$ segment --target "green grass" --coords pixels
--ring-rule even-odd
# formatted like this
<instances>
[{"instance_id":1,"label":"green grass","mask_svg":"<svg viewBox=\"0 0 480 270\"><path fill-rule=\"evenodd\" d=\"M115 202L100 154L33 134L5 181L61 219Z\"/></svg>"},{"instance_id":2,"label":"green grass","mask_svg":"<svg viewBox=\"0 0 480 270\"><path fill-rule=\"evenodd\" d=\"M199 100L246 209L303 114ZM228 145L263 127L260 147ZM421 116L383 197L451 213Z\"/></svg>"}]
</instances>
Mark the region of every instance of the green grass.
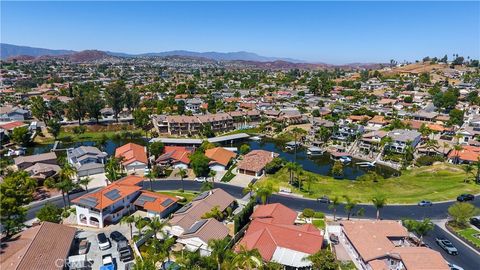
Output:
<instances>
[{"instance_id":1,"label":"green grass","mask_svg":"<svg viewBox=\"0 0 480 270\"><path fill-rule=\"evenodd\" d=\"M232 172L233 170L236 166L236 164L232 166L229 169L222 178L221 181L222 182L228 182L232 180L236 175Z\"/></svg>"},{"instance_id":2,"label":"green grass","mask_svg":"<svg viewBox=\"0 0 480 270\"><path fill-rule=\"evenodd\" d=\"M475 234L480 235L480 231L476 230L473 228L466 228L468 229L458 230L457 233L459 234L469 241L471 243L477 247L480 248L480 238L478 238L474 236Z\"/></svg>"},{"instance_id":3,"label":"green grass","mask_svg":"<svg viewBox=\"0 0 480 270\"><path fill-rule=\"evenodd\" d=\"M325 223L324 219L314 219L312 222L312 224L316 227L320 229L325 229Z\"/></svg>"},{"instance_id":4,"label":"green grass","mask_svg":"<svg viewBox=\"0 0 480 270\"><path fill-rule=\"evenodd\" d=\"M339 180L305 171L302 178L305 179L308 174L315 176L316 181L312 183L310 192L293 187L288 184L288 172L283 169L263 180L270 182L276 187L289 187L293 192L302 194L306 197L317 198L323 195L327 195L331 198L336 196L341 197L346 195L355 200L366 203L370 203L372 198L377 194L383 194L387 199L387 203L416 203L421 200L441 201L455 199L460 193L469 193L476 194L480 193L480 186L473 183L464 183L465 174L461 167L445 163L436 165L414 169L410 171L404 171L402 175L398 177L380 180L379 182L363 181ZM307 189L307 183L303 184Z\"/></svg>"},{"instance_id":5,"label":"green grass","mask_svg":"<svg viewBox=\"0 0 480 270\"><path fill-rule=\"evenodd\" d=\"M185 198L186 202L189 202L198 195L198 193L190 192L184 191L186 192L182 192L178 190L176 191L162 191L157 193L173 196L179 196Z\"/></svg>"}]
</instances>

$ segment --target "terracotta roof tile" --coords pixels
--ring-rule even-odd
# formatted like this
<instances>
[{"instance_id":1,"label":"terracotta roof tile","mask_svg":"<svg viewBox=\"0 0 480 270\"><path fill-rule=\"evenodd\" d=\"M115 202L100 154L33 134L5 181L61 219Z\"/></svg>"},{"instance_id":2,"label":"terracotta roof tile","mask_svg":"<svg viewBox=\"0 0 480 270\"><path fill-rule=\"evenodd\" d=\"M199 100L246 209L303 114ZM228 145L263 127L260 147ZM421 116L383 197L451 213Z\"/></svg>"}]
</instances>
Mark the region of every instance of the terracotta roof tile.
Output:
<instances>
[{"instance_id":1,"label":"terracotta roof tile","mask_svg":"<svg viewBox=\"0 0 480 270\"><path fill-rule=\"evenodd\" d=\"M236 154L234 152L224 149L226 148L221 147L217 147L215 148L209 149L205 151L205 156L214 161L224 166L227 166L231 159L235 158Z\"/></svg>"},{"instance_id":2,"label":"terracotta roof tile","mask_svg":"<svg viewBox=\"0 0 480 270\"><path fill-rule=\"evenodd\" d=\"M146 164L148 163L145 147L137 144L132 143L129 143L117 148L115 152L115 157L118 158L123 157L123 159L122 164L126 166L127 165L137 161Z\"/></svg>"}]
</instances>

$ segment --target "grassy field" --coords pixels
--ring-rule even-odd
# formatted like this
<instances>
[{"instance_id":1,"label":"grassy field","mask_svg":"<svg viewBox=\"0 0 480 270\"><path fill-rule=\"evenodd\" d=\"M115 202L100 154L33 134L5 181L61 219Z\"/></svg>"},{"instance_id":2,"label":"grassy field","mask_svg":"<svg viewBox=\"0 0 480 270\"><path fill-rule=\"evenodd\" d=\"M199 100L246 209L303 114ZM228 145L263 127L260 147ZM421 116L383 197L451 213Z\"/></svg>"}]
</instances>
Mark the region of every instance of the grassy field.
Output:
<instances>
[{"instance_id":1,"label":"grassy field","mask_svg":"<svg viewBox=\"0 0 480 270\"><path fill-rule=\"evenodd\" d=\"M123 134L127 132L132 133L137 133L141 136L144 136L146 134L141 129L137 129L130 125L110 125L106 126L98 125L85 125L86 131L81 134L75 134L73 131L73 127L62 127L59 135L56 140L68 142L93 141L97 141L101 139L104 135L110 139ZM49 135L50 136L38 136L35 138L35 142L43 144L53 143L55 139Z\"/></svg>"},{"instance_id":2,"label":"grassy field","mask_svg":"<svg viewBox=\"0 0 480 270\"><path fill-rule=\"evenodd\" d=\"M480 238L475 237L474 235L480 235L480 231L476 230L473 228L468 228L466 229L465 229L457 231L457 233L464 237L466 239L474 245L480 248Z\"/></svg>"},{"instance_id":3,"label":"grassy field","mask_svg":"<svg viewBox=\"0 0 480 270\"><path fill-rule=\"evenodd\" d=\"M463 183L466 176L461 167L445 163L432 166L417 168L410 171L404 171L400 177L384 179L378 182L366 181L337 180L330 177L319 175L304 171L303 180L309 175L314 176L316 180L310 185L310 193L308 190L308 185L305 181L301 189L288 185L289 175L285 168L261 181L269 181L276 187L289 187L293 192L302 194L306 197L315 198L325 195L331 197L346 195L355 200L366 203L369 203L376 194L383 194L387 199L387 203L416 203L423 199L435 201L451 200L456 198L460 193L469 193L476 194L480 193L480 186L473 183Z\"/></svg>"},{"instance_id":4,"label":"grassy field","mask_svg":"<svg viewBox=\"0 0 480 270\"><path fill-rule=\"evenodd\" d=\"M324 219L314 219L312 222L312 224L316 227L320 229L325 229L325 223Z\"/></svg>"}]
</instances>

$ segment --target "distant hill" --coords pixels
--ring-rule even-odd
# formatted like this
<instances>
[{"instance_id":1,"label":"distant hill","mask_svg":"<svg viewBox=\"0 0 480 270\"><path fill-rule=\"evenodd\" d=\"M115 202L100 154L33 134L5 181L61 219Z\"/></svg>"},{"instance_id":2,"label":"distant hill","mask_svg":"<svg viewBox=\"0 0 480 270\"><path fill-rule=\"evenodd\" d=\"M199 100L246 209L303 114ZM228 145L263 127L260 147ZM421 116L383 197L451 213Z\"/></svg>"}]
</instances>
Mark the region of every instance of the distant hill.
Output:
<instances>
[{"instance_id":1,"label":"distant hill","mask_svg":"<svg viewBox=\"0 0 480 270\"><path fill-rule=\"evenodd\" d=\"M173 50L175 51L157 52L138 54L131 54L106 51L105 53L112 56L123 57L143 57L156 56L160 57L173 56L181 56L212 59L218 61L230 61L234 60L253 61L263 62L278 61L285 61L295 63L300 63L305 61L287 58L271 57L260 56L260 55L254 53L241 51L242 52L229 52L225 53L219 52L197 52L181 50ZM68 55L76 53L76 51L70 50L54 50L42 48L37 48L25 46L19 46L10 44L0 43L0 55L2 60L4 60L12 57L23 56L31 56L36 57L48 55L49 56L53 56Z\"/></svg>"},{"instance_id":2,"label":"distant hill","mask_svg":"<svg viewBox=\"0 0 480 270\"><path fill-rule=\"evenodd\" d=\"M38 48L25 46L20 46L9 44L4 43L0 43L0 56L2 60L7 59L11 57L22 56L22 58L26 56L31 56L35 57L47 55L54 56L65 55L74 53L76 51L68 50L54 50L42 48Z\"/></svg>"}]
</instances>

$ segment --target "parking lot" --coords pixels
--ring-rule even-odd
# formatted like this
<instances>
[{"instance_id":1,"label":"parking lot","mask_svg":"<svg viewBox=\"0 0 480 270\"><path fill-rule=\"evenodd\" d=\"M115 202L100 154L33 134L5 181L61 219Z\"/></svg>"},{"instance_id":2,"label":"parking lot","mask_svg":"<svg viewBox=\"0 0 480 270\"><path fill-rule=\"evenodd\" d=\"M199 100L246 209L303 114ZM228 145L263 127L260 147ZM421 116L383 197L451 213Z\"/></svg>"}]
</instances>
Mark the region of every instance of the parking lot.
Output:
<instances>
[{"instance_id":1,"label":"parking lot","mask_svg":"<svg viewBox=\"0 0 480 270\"><path fill-rule=\"evenodd\" d=\"M110 238L110 233L115 230L121 233L128 239L130 239L130 234L129 229L127 225L118 225L113 225L103 229L85 229L77 234L77 238L82 239L87 239L89 242L89 248L87 254L87 259L92 262L92 269L98 270L102 265L102 256L107 254L111 254L114 262L117 267L115 268L121 270L125 269L125 263L120 261L119 256L117 249L117 243ZM111 247L106 250L100 250L97 240L97 234L103 232L109 239L111 243Z\"/></svg>"}]
</instances>

